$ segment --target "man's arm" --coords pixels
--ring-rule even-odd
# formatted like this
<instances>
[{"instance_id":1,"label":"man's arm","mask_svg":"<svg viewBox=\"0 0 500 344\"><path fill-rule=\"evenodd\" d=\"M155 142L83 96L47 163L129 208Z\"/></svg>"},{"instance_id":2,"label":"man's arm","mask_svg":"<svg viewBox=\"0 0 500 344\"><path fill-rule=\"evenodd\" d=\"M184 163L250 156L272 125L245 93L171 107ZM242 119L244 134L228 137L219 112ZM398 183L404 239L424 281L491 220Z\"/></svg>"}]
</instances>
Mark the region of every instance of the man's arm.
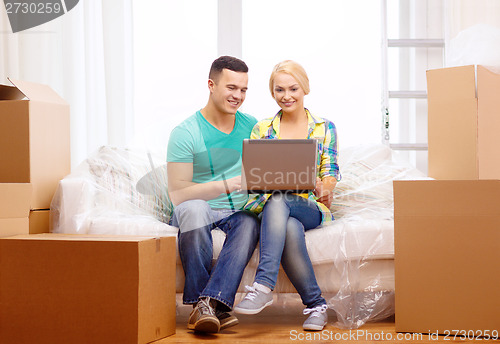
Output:
<instances>
[{"instance_id":1,"label":"man's arm","mask_svg":"<svg viewBox=\"0 0 500 344\"><path fill-rule=\"evenodd\" d=\"M193 175L193 163L183 163L167 162L168 190L170 198L173 204L177 205L185 201L194 199L211 200L223 193L230 193L241 188L241 175L224 181L223 180L204 183L196 183L192 181Z\"/></svg>"}]
</instances>

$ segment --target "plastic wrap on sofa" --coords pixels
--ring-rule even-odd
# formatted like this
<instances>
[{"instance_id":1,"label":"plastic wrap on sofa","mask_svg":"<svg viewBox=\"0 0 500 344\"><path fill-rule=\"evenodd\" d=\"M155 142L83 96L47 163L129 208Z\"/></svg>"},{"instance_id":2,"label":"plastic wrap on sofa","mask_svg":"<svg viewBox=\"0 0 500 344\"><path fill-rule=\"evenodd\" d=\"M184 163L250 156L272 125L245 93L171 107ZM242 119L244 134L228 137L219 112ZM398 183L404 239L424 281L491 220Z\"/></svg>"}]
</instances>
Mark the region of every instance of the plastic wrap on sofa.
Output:
<instances>
[{"instance_id":1,"label":"plastic wrap on sofa","mask_svg":"<svg viewBox=\"0 0 500 344\"><path fill-rule=\"evenodd\" d=\"M356 329L369 321L379 320L394 314L393 229L393 205L392 182L396 179L425 179L424 175L408 164L397 161L389 148L383 145L366 145L341 149L339 153L339 165L343 177L335 189L331 209L336 220L330 225L306 231L306 242L319 284L331 308L337 315L336 327ZM173 208L168 196L165 157L160 155L155 156L138 150L122 149L104 146L92 155L66 178L61 181L51 206L52 232L75 233L149 235L176 235L178 229L167 224ZM246 268L240 287L243 292L245 284L252 284L258 262L258 248ZM281 270L275 290L278 301L287 299L281 293L289 293L295 290ZM213 231L215 261L224 241L224 234L220 231ZM183 281L182 266L177 256L177 290L181 292Z\"/></svg>"}]
</instances>

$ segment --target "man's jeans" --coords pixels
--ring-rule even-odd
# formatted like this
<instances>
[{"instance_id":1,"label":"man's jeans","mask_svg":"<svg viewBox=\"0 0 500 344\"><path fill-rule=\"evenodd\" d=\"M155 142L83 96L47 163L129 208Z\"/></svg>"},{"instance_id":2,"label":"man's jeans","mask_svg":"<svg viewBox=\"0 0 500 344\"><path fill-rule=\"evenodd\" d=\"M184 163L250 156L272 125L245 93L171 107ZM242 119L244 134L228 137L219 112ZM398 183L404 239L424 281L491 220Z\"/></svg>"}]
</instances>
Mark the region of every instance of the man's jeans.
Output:
<instances>
[{"instance_id":1,"label":"man's jeans","mask_svg":"<svg viewBox=\"0 0 500 344\"><path fill-rule=\"evenodd\" d=\"M317 283L312 265L307 250L305 239L305 231L315 228L321 224L322 216L317 205L309 200L294 194L281 194L275 193L267 201L262 212L260 242L260 259L255 281L274 290L279 270L280 262L289 279L301 297L303 304L310 308L327 303L321 295L321 291Z\"/></svg>"},{"instance_id":2,"label":"man's jeans","mask_svg":"<svg viewBox=\"0 0 500 344\"><path fill-rule=\"evenodd\" d=\"M236 292L242 278L243 272L257 245L259 234L259 221L257 215L246 211L216 210L212 209L205 200L190 200L180 204L175 208L172 222L173 226L179 227L178 243L180 256L185 275L185 281L183 299L184 304L192 304L198 302L199 297L209 297L217 300L227 307L226 311L232 309ZM216 228L221 229L226 235L223 247L215 264L212 268L213 246L211 231Z\"/></svg>"}]
</instances>

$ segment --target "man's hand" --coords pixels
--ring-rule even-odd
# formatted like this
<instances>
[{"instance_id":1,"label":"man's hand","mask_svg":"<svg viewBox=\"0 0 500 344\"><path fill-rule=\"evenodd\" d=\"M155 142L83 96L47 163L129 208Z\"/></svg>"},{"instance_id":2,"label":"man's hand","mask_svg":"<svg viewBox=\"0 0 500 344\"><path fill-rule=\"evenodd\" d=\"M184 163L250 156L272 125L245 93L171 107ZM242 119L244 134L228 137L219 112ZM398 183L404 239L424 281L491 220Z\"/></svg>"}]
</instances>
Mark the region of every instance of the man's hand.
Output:
<instances>
[{"instance_id":1,"label":"man's hand","mask_svg":"<svg viewBox=\"0 0 500 344\"><path fill-rule=\"evenodd\" d=\"M241 190L241 176L237 176L232 178L224 180L225 191L227 194L232 193L232 192Z\"/></svg>"}]
</instances>

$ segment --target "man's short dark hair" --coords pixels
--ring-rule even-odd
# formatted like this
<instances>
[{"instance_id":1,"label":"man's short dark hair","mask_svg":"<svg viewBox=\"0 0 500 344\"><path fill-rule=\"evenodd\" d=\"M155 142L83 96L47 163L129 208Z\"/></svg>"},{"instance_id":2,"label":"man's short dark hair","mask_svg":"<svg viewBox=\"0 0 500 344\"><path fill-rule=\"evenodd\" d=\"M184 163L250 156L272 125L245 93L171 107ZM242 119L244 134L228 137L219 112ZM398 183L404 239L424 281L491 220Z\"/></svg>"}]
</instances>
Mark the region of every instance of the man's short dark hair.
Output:
<instances>
[{"instance_id":1,"label":"man's short dark hair","mask_svg":"<svg viewBox=\"0 0 500 344\"><path fill-rule=\"evenodd\" d=\"M230 56L221 56L215 60L212 64L209 75L209 79L210 79L216 82L221 73L223 69L226 69L237 72L242 72L247 73L248 69L247 65L241 60L237 58Z\"/></svg>"}]
</instances>

